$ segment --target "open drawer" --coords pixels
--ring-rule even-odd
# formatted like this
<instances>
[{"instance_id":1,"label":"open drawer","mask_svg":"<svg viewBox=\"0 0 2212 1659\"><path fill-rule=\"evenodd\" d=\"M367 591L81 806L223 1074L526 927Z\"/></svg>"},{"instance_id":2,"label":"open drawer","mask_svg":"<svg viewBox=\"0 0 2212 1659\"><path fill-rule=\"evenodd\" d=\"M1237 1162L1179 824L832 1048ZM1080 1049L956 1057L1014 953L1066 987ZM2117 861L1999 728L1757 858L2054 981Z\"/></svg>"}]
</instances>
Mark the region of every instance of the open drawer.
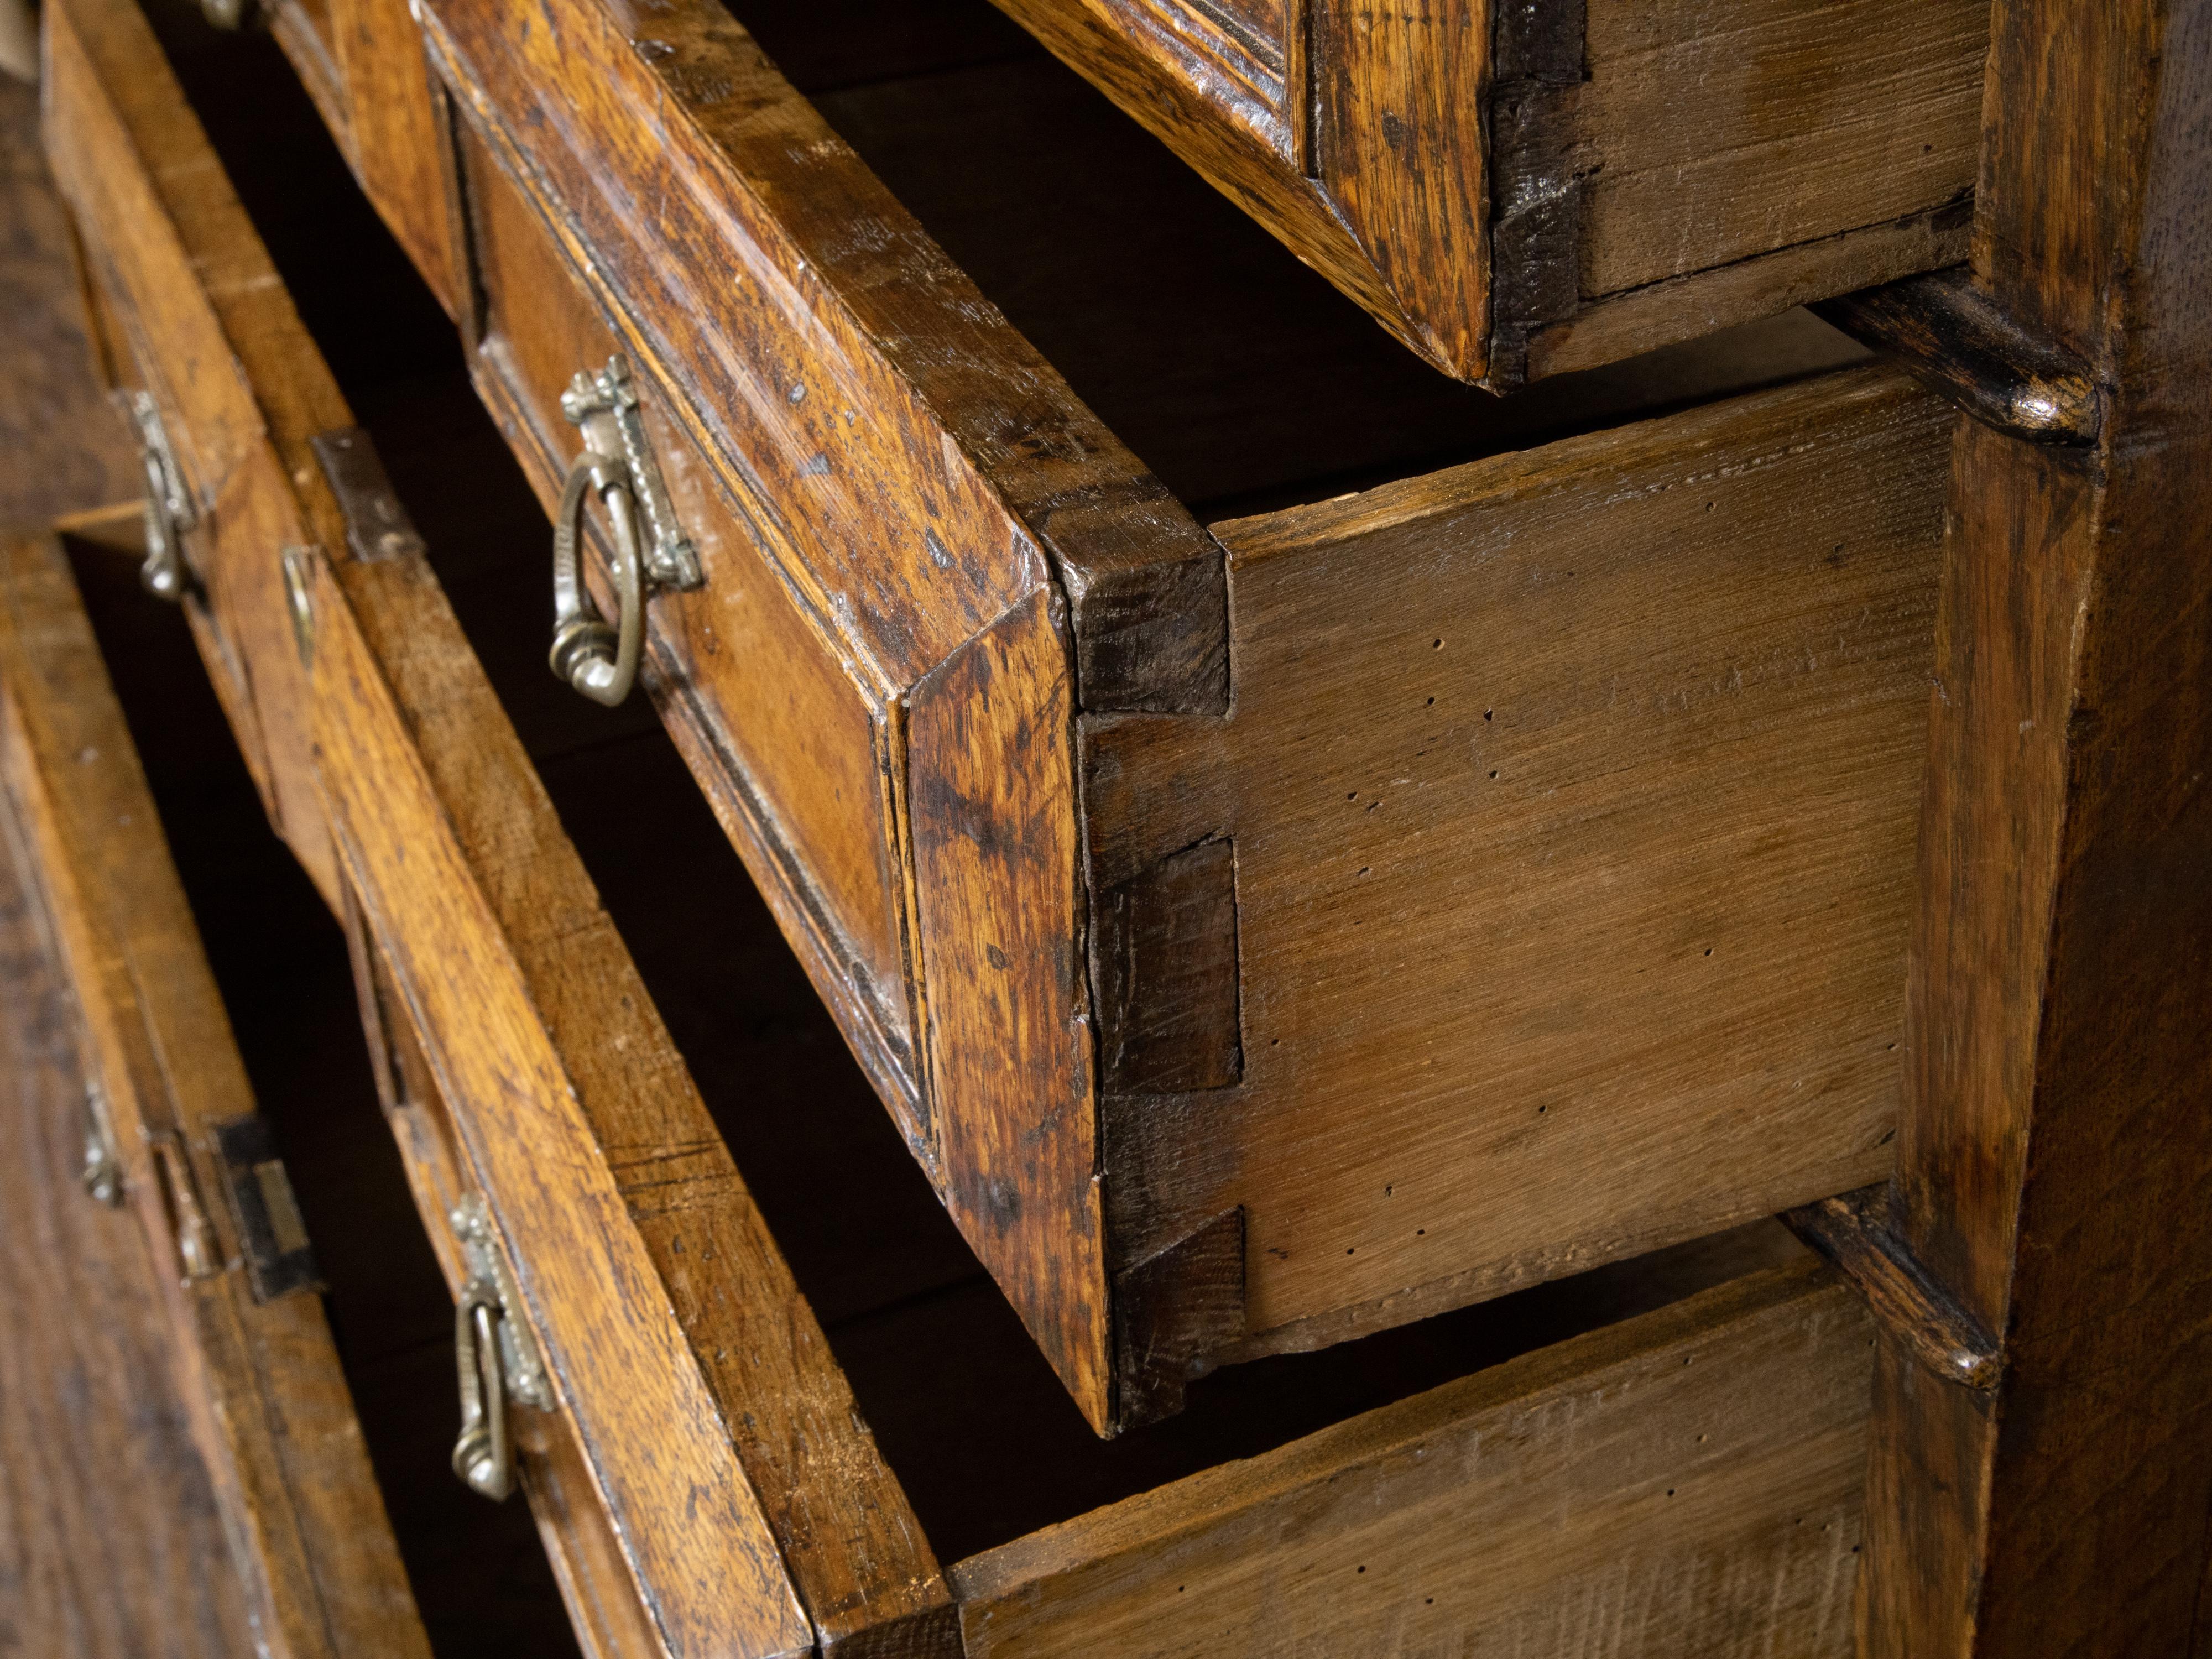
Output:
<instances>
[{"instance_id":1,"label":"open drawer","mask_svg":"<svg viewBox=\"0 0 2212 1659\"><path fill-rule=\"evenodd\" d=\"M471 589L464 618L430 568L445 540L426 497L428 556L318 560L305 609L318 767L349 890L362 1007L420 1206L464 1297L529 1340L526 1384L507 1407L514 1458L590 1651L613 1654L1200 1654L1351 1650L1383 1632L1408 1651L1501 1643L1533 1654L1575 1652L1594 1616L1653 1651L1849 1653L1869 1390L1871 1325L1857 1297L1768 1224L1613 1267L1366 1343L1236 1369L1197 1387L1183 1416L1104 1443L1093 1437L902 1150L665 736L652 726L597 742L584 704L538 712L527 745L501 704L522 706L539 672L500 648L520 626L471 574L486 557L533 558L534 511L468 518L479 539L450 561Z\"/></svg>"},{"instance_id":2,"label":"open drawer","mask_svg":"<svg viewBox=\"0 0 2212 1659\"><path fill-rule=\"evenodd\" d=\"M1412 347L1449 372L1504 389L1961 258L1977 164L1990 10L1980 0L1455 0L1381 11L1338 0L998 0L998 3Z\"/></svg>"},{"instance_id":3,"label":"open drawer","mask_svg":"<svg viewBox=\"0 0 2212 1659\"><path fill-rule=\"evenodd\" d=\"M142 1224L171 1333L176 1382L213 1487L247 1612L264 1650L290 1656L423 1656L429 1651L319 1297L316 1262L287 1174L257 1106L136 754L58 543L48 537L0 540L0 848L24 887L50 968L67 987L87 1094L73 1128L85 1147L87 1200L130 1206Z\"/></svg>"},{"instance_id":4,"label":"open drawer","mask_svg":"<svg viewBox=\"0 0 2212 1659\"><path fill-rule=\"evenodd\" d=\"M310 516L328 497L302 501L296 480L316 467L310 436L349 424L343 402L137 10L116 7L56 19L46 33L44 98L48 159L85 252L91 328L101 368L143 448L147 476L144 580L151 591L183 605L271 821L331 902L337 893L329 848L309 777L303 691L283 576L283 550L345 536L342 519Z\"/></svg>"},{"instance_id":5,"label":"open drawer","mask_svg":"<svg viewBox=\"0 0 2212 1659\"><path fill-rule=\"evenodd\" d=\"M1365 1343L1235 1369L1199 1386L1180 1419L1099 1443L951 1224L739 873L723 833L657 722L636 719L613 734L542 675L534 619L510 602L514 567L536 565L543 519L451 416L420 401L377 435L428 546L335 544L294 560L292 646L373 1048L417 1201L471 1321L482 1411L465 1466L497 1489L501 1422L588 1648L602 1653L1042 1653L1091 1650L1103 1627L1138 1651L1339 1650L1393 1631L1411 1648L1493 1640L1572 1653L1588 1608L1651 1647L1722 1651L1847 1652L1871 1347L1856 1298L1767 1227L1617 1265ZM1285 1547L1312 1570L1283 1577Z\"/></svg>"},{"instance_id":6,"label":"open drawer","mask_svg":"<svg viewBox=\"0 0 2212 1659\"><path fill-rule=\"evenodd\" d=\"M719 6L678 0L632 30L599 0L554 0L540 28L478 0L427 0L421 15L452 107L471 373L549 510L615 502L631 544L587 510L562 665L605 695L620 655L608 559L668 574L641 605L641 681L957 1223L1102 1430L1174 1411L1184 1382L1220 1362L1329 1343L1879 1180L1890 1164L1906 923L1950 414L1802 315L1499 399L1423 374L1346 305L1042 54L863 80L805 8L754 6L777 54L832 88L811 103Z\"/></svg>"}]
</instances>

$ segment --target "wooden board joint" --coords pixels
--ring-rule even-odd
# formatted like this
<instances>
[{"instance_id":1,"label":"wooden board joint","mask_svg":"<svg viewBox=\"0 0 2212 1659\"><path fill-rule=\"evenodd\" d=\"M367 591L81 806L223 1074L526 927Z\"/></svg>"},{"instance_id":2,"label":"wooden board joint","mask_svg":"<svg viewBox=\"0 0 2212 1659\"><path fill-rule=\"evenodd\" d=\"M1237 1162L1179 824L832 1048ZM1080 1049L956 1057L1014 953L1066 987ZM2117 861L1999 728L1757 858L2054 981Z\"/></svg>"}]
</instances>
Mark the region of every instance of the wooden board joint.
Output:
<instances>
[{"instance_id":1,"label":"wooden board joint","mask_svg":"<svg viewBox=\"0 0 2212 1659\"><path fill-rule=\"evenodd\" d=\"M1186 1386L1214 1369L1214 1358L1242 1334L1245 1325L1244 1214L1241 1206L1212 1218L1182 1238L1115 1274L1114 1318L1116 1365L1114 1432L1174 1415L1182 1410Z\"/></svg>"}]
</instances>

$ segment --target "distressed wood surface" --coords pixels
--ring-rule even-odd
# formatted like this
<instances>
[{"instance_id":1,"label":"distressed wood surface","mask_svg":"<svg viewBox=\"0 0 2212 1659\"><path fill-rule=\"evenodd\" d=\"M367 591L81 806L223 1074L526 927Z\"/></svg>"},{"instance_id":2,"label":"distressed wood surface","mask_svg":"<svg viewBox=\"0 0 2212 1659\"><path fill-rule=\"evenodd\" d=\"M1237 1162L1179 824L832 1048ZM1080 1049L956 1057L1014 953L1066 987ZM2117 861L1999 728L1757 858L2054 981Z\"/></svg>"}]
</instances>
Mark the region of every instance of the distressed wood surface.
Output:
<instances>
[{"instance_id":1,"label":"distressed wood surface","mask_svg":"<svg viewBox=\"0 0 2212 1659\"><path fill-rule=\"evenodd\" d=\"M1929 1278L2002 1341L2006 1369L1992 1396L1955 1389L1885 1342L1870 1478L1865 1650L1942 1658L2195 1652L2212 1508L2212 1436L2206 1428L2212 1142L2206 1126L2212 830L2203 780L2212 757L2204 526L2212 501L2212 8L2199 0L2130 0L2096 7L2006 0L1996 5L1972 271L1977 289L2016 326L2085 360L2106 402L2099 442L2077 449L2033 445L1969 422L1958 440L1941 609L1906 1030L1905 1110L1892 1218L1900 1243Z\"/></svg>"},{"instance_id":2,"label":"distressed wood surface","mask_svg":"<svg viewBox=\"0 0 2212 1659\"><path fill-rule=\"evenodd\" d=\"M1964 250L1962 224L1939 240L1881 234L1965 198L1972 185L1988 11L1976 0L1877 0L1873 3L1588 0L1543 5L1455 3L1382 14L1316 0L1261 19L1192 0L999 0L999 3L1419 354L1448 372L1504 388L1953 260ZM1584 320L1632 303L1637 325ZM1578 333L1571 354L1546 337Z\"/></svg>"},{"instance_id":3,"label":"distressed wood surface","mask_svg":"<svg viewBox=\"0 0 2212 1659\"><path fill-rule=\"evenodd\" d=\"M313 466L312 434L353 422L145 21L131 0L79 0L50 8L46 29L45 122L49 156L86 247L91 273L123 335L122 378L152 392L205 527L186 534L186 553L201 594L187 602L205 657L278 829L330 902L336 904L335 866L313 792L301 675L292 645L279 554L289 544L343 545L343 526L332 501L300 494L296 481Z\"/></svg>"},{"instance_id":4,"label":"distressed wood surface","mask_svg":"<svg viewBox=\"0 0 2212 1659\"><path fill-rule=\"evenodd\" d=\"M1143 1259L1241 1206L1247 1237L1243 1316L1213 1334L1217 1357L1332 1341L1879 1179L1893 1162L1903 974L1950 409L1897 370L1860 368L1309 507L1222 526L1237 598L1237 705L1229 720L1086 716L1084 736L1091 878L1110 918L1091 938L1105 951L1130 928L1114 908L1158 890L1157 936L1193 970L1171 870L1211 841L1234 849L1234 930L1207 946L1237 955L1242 999L1214 994L1210 1032L1188 1014L1171 1055L1107 1095L1104 1180L1117 1263ZM1102 1032L1160 1027L1150 1000L1181 994L1108 960L1093 973L1126 1001L1099 1014ZM1236 1042L1241 1069L1195 1071Z\"/></svg>"},{"instance_id":5,"label":"distressed wood surface","mask_svg":"<svg viewBox=\"0 0 2212 1659\"><path fill-rule=\"evenodd\" d=\"M241 1578L226 1569L224 1525L171 1361L173 1327L135 1219L89 1201L81 1187L86 1073L78 1057L75 1001L50 958L12 837L0 836L0 940L6 983L0 1002L0 1075L4 1075L9 1158L0 1175L0 1266L9 1291L0 1301L0 1575L9 1605L0 1649L13 1655L77 1654L97 1659L228 1659L253 1649L253 1616Z\"/></svg>"},{"instance_id":6,"label":"distressed wood surface","mask_svg":"<svg viewBox=\"0 0 2212 1659\"><path fill-rule=\"evenodd\" d=\"M425 565L406 559L317 567L313 586L315 724L322 777L352 882L451 1116L471 1176L494 1210L524 1298L640 1595L670 1653L701 1652L735 1639L750 1653L787 1653L903 1626L925 1646L946 1598L933 1559L853 1407L848 1391L494 697Z\"/></svg>"},{"instance_id":7,"label":"distressed wood surface","mask_svg":"<svg viewBox=\"0 0 2212 1659\"><path fill-rule=\"evenodd\" d=\"M34 87L0 83L0 309L9 319L10 396L0 404L0 520L12 526L43 525L58 517L135 500L143 492L143 475L119 415L109 404L97 380L98 352L83 307L73 233L48 175L38 132L38 95Z\"/></svg>"},{"instance_id":8,"label":"distressed wood surface","mask_svg":"<svg viewBox=\"0 0 2212 1659\"><path fill-rule=\"evenodd\" d=\"M449 312L465 303L441 151L444 135L427 63L407 0L331 0L328 20L329 46L344 89L348 156L364 191Z\"/></svg>"},{"instance_id":9,"label":"distressed wood surface","mask_svg":"<svg viewBox=\"0 0 2212 1659\"><path fill-rule=\"evenodd\" d=\"M654 17L652 51L635 49L598 0L570 0L526 37L471 0L424 11L457 106L521 182L672 424L689 437L778 577L878 715L902 844L912 849L896 899L914 918L903 946L923 1028L915 1065L948 1204L972 1245L1017 1297L1032 1331L1094 1423L1110 1420L1109 1376L1082 982L1072 727L1077 691L1109 707L1218 707L1224 692L1219 550L957 273L724 13L690 0ZM697 720L673 722L709 790L727 789L732 708L760 695L731 686L754 666L705 649L748 583L743 563L710 550L706 588L649 607L653 646L686 680ZM766 887L788 887L787 877L740 835ZM558 82L592 94L550 110L542 88ZM648 106L668 112L651 131L635 118ZM988 807L992 833L973 834L977 807ZM580 60L605 71L570 79ZM540 408L559 390L531 386Z\"/></svg>"},{"instance_id":10,"label":"distressed wood surface","mask_svg":"<svg viewBox=\"0 0 2212 1659\"><path fill-rule=\"evenodd\" d=\"M652 600L647 690L956 1219L1098 1427L1170 1409L1188 1374L1224 1356L1337 1340L1879 1177L1888 1167L1893 956L1912 746L1912 642L1927 617L1882 587L1874 643L1841 610L1865 596L1854 511L1876 514L1884 582L1899 574L1907 503L1932 544L1942 413L1932 400L1872 446L1868 499L1837 495L1833 537L1788 543L1845 571L1768 586L1753 617L1720 580L1690 599L1656 575L1614 614L1686 605L1686 684L1746 670L1770 690L1698 700L1670 740L1681 778L1723 776L1735 828L1713 831L1656 784L1638 833L1591 761L1583 875L1656 921L1770 806L1729 744L1779 741L1785 697L1838 746L1800 744L1798 833L1768 836L1761 905L1718 969L1670 962L1624 988L1546 889L1536 797L1505 836L1523 875L1507 901L1472 851L1484 830L1423 842L1400 811L1361 824L1392 876L1343 896L1313 851L1334 829L1286 750L1299 708L1329 709L1328 765L1385 781L1419 773L1427 704L1398 722L1370 718L1377 688L1414 669L1382 644L1328 666L1299 642L1340 629L1365 533L1316 529L1296 560L1250 564L1254 604L1279 580L1297 588L1245 642L1279 689L1220 720L1221 621L1200 682L1156 678L1139 696L1102 622L1100 548L1138 549L1127 571L1199 573L1218 594L1217 549L1164 495L1097 428L734 25L685 4L622 33L598 0L573 0L526 32L463 0L428 10L429 42L454 105L476 308L464 319L478 388L550 507L575 441L556 404L574 369L628 351L681 519L706 555L706 590ZM1436 999L1397 995L1322 1039L1352 984L1401 979L1380 930L1441 867L1464 894L1424 936L1446 958L1467 915L1489 915L1524 966L1510 1004L1524 1042L1480 1054L1484 1015L1462 1006L1449 1042L1398 1042ZM1376 1094L1390 1091L1407 1156L1510 1187L1508 1200L1407 1222L1385 1138L1340 1157ZM1169 756L1118 790L1095 769L1077 786L1069 726L1076 710ZM1449 472L1224 532L1265 539L1450 494ZM1546 1065L1583 1077L1625 1063L1634 1081L1529 1134ZM1524 656L1497 684L1572 671L1534 574L1521 611ZM883 155L921 118L911 98L838 95ZM1685 1076L1692 1039L1655 1048L1671 1021L1729 1046L1728 1082ZM1409 564L1396 590L1408 636L1427 627L1425 574ZM548 102L559 61L601 66L574 107ZM1406 538L1408 561L1470 525L1441 507ZM1165 861L1212 841L1206 884L1164 881ZM1547 76L1569 48L1531 37L1516 72ZM1578 1188L1577 1227L1547 1237L1548 1195ZM1650 680L1650 647L1609 623L1626 672ZM1663 395L1663 374L1637 392L1593 388L1597 411ZM1802 937L1826 903L1839 911L1829 957ZM1737 1113L1808 1127L1804 1138L1742 1133ZM1472 1131L1462 1109L1480 1076L1495 1103ZM1808 392L1785 418L1818 428L1820 395ZM1620 464L1591 440L1589 489ZM1836 846L1803 828L1841 805ZM1638 836L1683 854L1661 874ZM1497 799L1473 769L1445 786ZM1595 1024L1613 1046L1575 1052ZM1346 904L1378 926L1340 928ZM1194 629L1211 600L1176 607ZM1461 638L1491 622L1453 615Z\"/></svg>"},{"instance_id":11,"label":"distressed wood surface","mask_svg":"<svg viewBox=\"0 0 2212 1659\"><path fill-rule=\"evenodd\" d=\"M519 1409L509 1413L520 1479L580 1646L589 1656L654 1655L663 1650L648 1607L626 1564L611 1513L599 1498L581 1439L583 1428L570 1408L547 1413ZM419 1213L450 1291L458 1298L471 1275L449 1218L476 1187L452 1116L384 957L349 885L343 919L356 988L377 1091Z\"/></svg>"},{"instance_id":12,"label":"distressed wood surface","mask_svg":"<svg viewBox=\"0 0 2212 1659\"><path fill-rule=\"evenodd\" d=\"M1200 1655L1227 1652L1413 1654L1493 1650L1531 1656L1850 1654L1872 1325L1854 1296L1818 1267L1758 1274L1650 1316L1552 1347L1283 1447L1059 1525L955 1566L969 1656Z\"/></svg>"},{"instance_id":13,"label":"distressed wood surface","mask_svg":"<svg viewBox=\"0 0 2212 1659\"><path fill-rule=\"evenodd\" d=\"M233 1558L262 1627L289 1655L428 1655L319 1301L311 1293L261 1297L252 1282L217 1129L254 1113L252 1097L135 753L57 542L33 537L0 548L0 769L20 853L31 867L56 966L72 987L83 1036L173 1328L173 1362L225 1521ZM201 1231L204 1260L184 1247L184 1233Z\"/></svg>"},{"instance_id":14,"label":"distressed wood surface","mask_svg":"<svg viewBox=\"0 0 2212 1659\"><path fill-rule=\"evenodd\" d=\"M745 854L825 1000L839 1012L879 1088L931 1156L915 1037L919 1012L909 972L910 864L900 835L896 747L903 735L897 709L851 677L848 665L766 556L742 507L717 488L712 469L653 398L641 411L679 522L700 548L716 599L712 616L696 618L655 602L659 624L647 675L662 714L681 738L730 837ZM577 435L559 411L559 396L578 368L603 367L620 345L587 295L570 280L542 220L483 144L465 131L459 149L470 209L467 246L482 304L471 369L548 512L556 509Z\"/></svg>"}]
</instances>

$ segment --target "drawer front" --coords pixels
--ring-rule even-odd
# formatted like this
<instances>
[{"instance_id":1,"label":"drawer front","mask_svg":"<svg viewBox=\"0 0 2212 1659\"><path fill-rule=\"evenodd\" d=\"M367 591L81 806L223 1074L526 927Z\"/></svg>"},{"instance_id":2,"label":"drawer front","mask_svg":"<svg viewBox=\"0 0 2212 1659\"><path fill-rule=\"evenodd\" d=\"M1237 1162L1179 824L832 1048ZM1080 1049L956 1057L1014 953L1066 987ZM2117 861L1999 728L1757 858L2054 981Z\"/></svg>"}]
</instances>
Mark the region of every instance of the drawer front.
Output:
<instances>
[{"instance_id":1,"label":"drawer front","mask_svg":"<svg viewBox=\"0 0 2212 1659\"><path fill-rule=\"evenodd\" d=\"M1220 550L1007 325L717 5L683 0L657 13L641 46L617 7L559 0L542 29L520 30L504 7L461 0L422 9L430 50L462 126L472 270L489 303L474 340L480 382L547 493L566 453L557 401L570 376L611 345L628 355L680 517L702 545L704 586L647 604L648 683L697 775L963 1228L1094 1423L1109 1421L1110 1387L1086 1017L1072 724L1077 690L1098 708L1218 708L1225 671ZM904 984L857 997L848 981L884 962L895 944ZM725 646L750 640L779 654L756 663Z\"/></svg>"},{"instance_id":2,"label":"drawer front","mask_svg":"<svg viewBox=\"0 0 2212 1659\"><path fill-rule=\"evenodd\" d=\"M842 1377L426 563L410 555L391 562L317 561L307 600L319 773L356 917L356 955L385 1054L403 1044L420 1059L387 1060L388 1098L434 1233L458 1191L480 1194L555 1391L558 1420L526 1429L526 1469L581 1625L621 1630L646 1608L656 1652L797 1653L878 1626L897 1627L921 1653L946 1632L943 1581L857 1415Z\"/></svg>"},{"instance_id":3,"label":"drawer front","mask_svg":"<svg viewBox=\"0 0 2212 1659\"><path fill-rule=\"evenodd\" d=\"M87 1145L88 1176L138 1212L173 1335L175 1372L262 1638L293 1656L424 1656L428 1652L319 1297L310 1248L253 1100L139 764L58 544L37 537L0 544L0 832L30 886L53 970L69 984L90 1094L83 1121L69 1126Z\"/></svg>"},{"instance_id":4,"label":"drawer front","mask_svg":"<svg viewBox=\"0 0 2212 1659\"><path fill-rule=\"evenodd\" d=\"M454 236L441 114L407 0L259 0L260 17L284 52L372 204L450 313L459 311Z\"/></svg>"},{"instance_id":5,"label":"drawer front","mask_svg":"<svg viewBox=\"0 0 2212 1659\"><path fill-rule=\"evenodd\" d=\"M344 521L324 496L319 514L299 496L298 480L316 471L310 437L353 424L141 14L131 5L92 0L51 9L46 35L46 124L49 161L79 228L125 398L143 392L144 415L171 459L183 502L168 520L181 544L187 611L220 696L276 825L327 898L335 901L334 869L312 785L303 691L282 572L283 549L316 543L343 544Z\"/></svg>"},{"instance_id":6,"label":"drawer front","mask_svg":"<svg viewBox=\"0 0 2212 1659\"><path fill-rule=\"evenodd\" d=\"M1974 0L1863 0L1842 7L1793 0L1589 0L1586 6L1493 6L1455 0L1376 21L1332 0L1222 5L1209 0L1000 0L997 3L1416 350L1447 372L1504 390L1535 376L1590 366L1962 258L1977 158L1989 9Z\"/></svg>"},{"instance_id":7,"label":"drawer front","mask_svg":"<svg viewBox=\"0 0 2212 1659\"><path fill-rule=\"evenodd\" d=\"M860 1047L887 1097L906 1108L910 1131L923 1139L907 945L912 926L906 855L894 830L901 812L892 751L902 736L896 708L853 675L835 640L778 573L747 513L724 491L690 437L652 397L641 410L678 522L700 548L711 606L656 602L655 662L662 712L709 786L709 799L778 905L785 930L808 957L815 982L867 1041ZM550 229L472 130L463 128L459 147L474 266L482 298L472 366L477 383L551 514L580 439L561 410L561 398L577 372L600 370L623 345L562 258Z\"/></svg>"}]
</instances>

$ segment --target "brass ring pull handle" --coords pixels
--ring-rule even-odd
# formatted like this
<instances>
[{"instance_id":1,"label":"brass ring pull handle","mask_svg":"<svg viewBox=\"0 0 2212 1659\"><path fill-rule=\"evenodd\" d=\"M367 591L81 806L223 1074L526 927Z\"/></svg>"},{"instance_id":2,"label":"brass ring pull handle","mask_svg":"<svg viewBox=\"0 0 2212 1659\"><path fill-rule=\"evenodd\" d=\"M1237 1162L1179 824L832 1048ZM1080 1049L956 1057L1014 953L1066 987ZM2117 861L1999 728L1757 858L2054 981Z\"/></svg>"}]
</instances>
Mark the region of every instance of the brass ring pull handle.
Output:
<instances>
[{"instance_id":1,"label":"brass ring pull handle","mask_svg":"<svg viewBox=\"0 0 2212 1659\"><path fill-rule=\"evenodd\" d=\"M455 1348L462 1416L461 1429L451 1457L453 1472L472 1490L495 1501L503 1500L513 1491L514 1466L507 1416L507 1392L498 1329L501 1316L497 1285L484 1279L471 1280L456 1310Z\"/></svg>"},{"instance_id":2,"label":"brass ring pull handle","mask_svg":"<svg viewBox=\"0 0 2212 1659\"><path fill-rule=\"evenodd\" d=\"M455 1314L455 1350L462 1422L452 1456L452 1468L466 1486L496 1502L513 1491L516 1469L507 1413L514 1406L552 1410L554 1398L541 1355L526 1320L518 1316L520 1302L500 1249L488 1206L478 1194L463 1196L449 1217L468 1276Z\"/></svg>"},{"instance_id":3,"label":"brass ring pull handle","mask_svg":"<svg viewBox=\"0 0 2212 1659\"><path fill-rule=\"evenodd\" d=\"M597 375L579 371L561 400L564 415L582 434L584 444L568 472L555 526L554 561L555 634L549 660L554 674L586 697L610 708L622 703L635 683L642 646L644 599L650 591L697 588L703 581L696 549L678 528L640 416L638 401L626 358L617 353ZM586 503L595 496L603 506L611 532L610 573L619 614L611 626L585 589L580 564Z\"/></svg>"},{"instance_id":4,"label":"brass ring pull handle","mask_svg":"<svg viewBox=\"0 0 2212 1659\"><path fill-rule=\"evenodd\" d=\"M587 448L578 456L568 474L555 528L554 573L555 631L550 661L553 672L585 696L610 708L625 700L635 681L642 634L642 599L635 504L624 463ZM618 624L610 627L582 586L579 550L586 495L596 495L605 506L615 544L610 568L618 606Z\"/></svg>"},{"instance_id":5,"label":"brass ring pull handle","mask_svg":"<svg viewBox=\"0 0 2212 1659\"><path fill-rule=\"evenodd\" d=\"M141 582L150 594L172 601L181 601L193 585L191 573L183 556L182 532L193 526L196 517L156 403L150 394L142 390L116 394L138 433L146 482L144 515L145 557L141 568Z\"/></svg>"}]
</instances>

